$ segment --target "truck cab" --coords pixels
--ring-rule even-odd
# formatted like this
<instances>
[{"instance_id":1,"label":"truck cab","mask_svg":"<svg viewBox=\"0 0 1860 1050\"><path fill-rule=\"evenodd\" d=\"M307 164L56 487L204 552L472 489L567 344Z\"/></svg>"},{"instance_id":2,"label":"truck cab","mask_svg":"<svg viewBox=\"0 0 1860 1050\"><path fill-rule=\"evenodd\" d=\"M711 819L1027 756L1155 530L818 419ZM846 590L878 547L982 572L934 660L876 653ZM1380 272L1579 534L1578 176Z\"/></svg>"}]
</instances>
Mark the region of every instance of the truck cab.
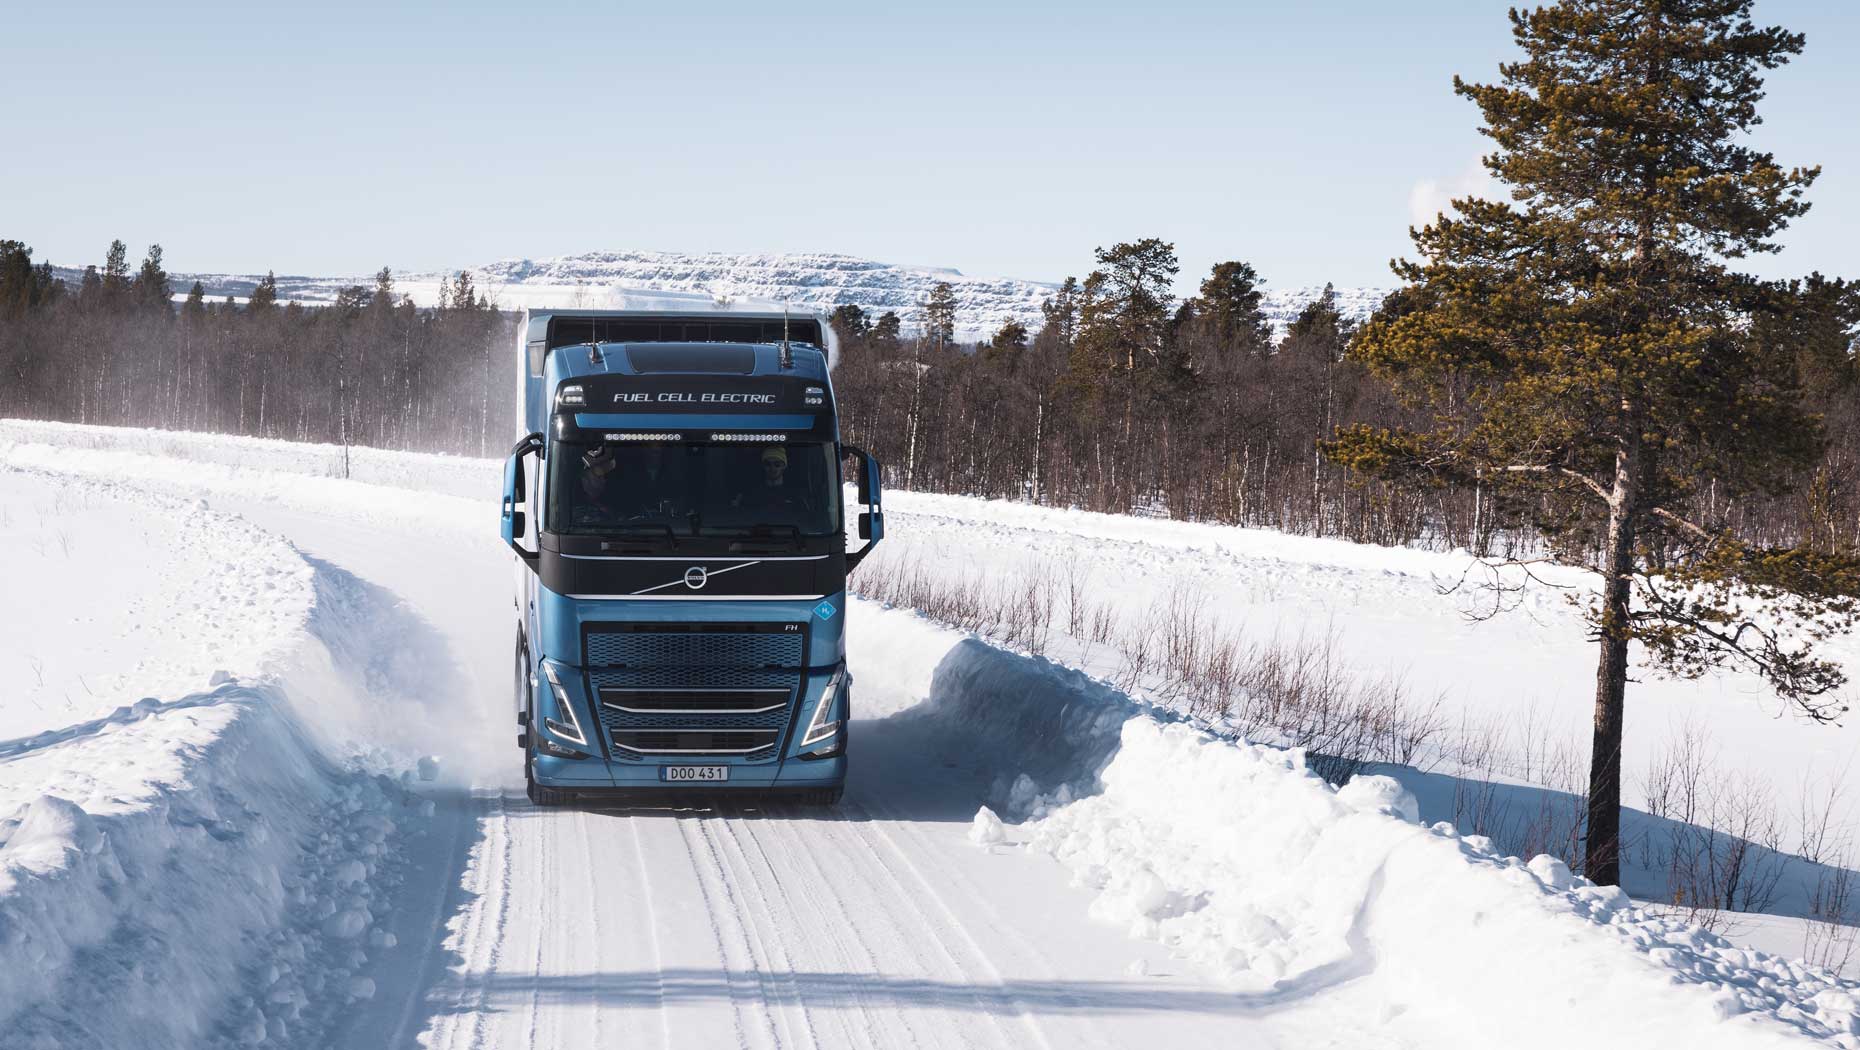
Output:
<instances>
[{"instance_id":1,"label":"truck cab","mask_svg":"<svg viewBox=\"0 0 1860 1050\"><path fill-rule=\"evenodd\" d=\"M519 328L518 387L524 431L506 464L500 530L516 562L515 705L529 797L540 806L599 798L786 795L822 805L838 801L845 782L852 683L846 669L846 576L884 535L878 462L840 440L830 374L830 330L820 318L767 313L532 310ZM847 515L856 513L858 547L848 550ZM858 493L848 508L846 482Z\"/></svg>"}]
</instances>

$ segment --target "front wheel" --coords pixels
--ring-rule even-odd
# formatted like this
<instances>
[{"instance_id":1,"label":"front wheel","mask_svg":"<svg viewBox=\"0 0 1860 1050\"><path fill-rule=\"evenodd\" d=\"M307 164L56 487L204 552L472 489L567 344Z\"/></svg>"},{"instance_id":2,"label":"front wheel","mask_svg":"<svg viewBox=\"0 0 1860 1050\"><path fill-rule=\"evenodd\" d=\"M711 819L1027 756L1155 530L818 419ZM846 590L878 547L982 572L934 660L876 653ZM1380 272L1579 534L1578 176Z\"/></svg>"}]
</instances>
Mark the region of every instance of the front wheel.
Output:
<instances>
[{"instance_id":1,"label":"front wheel","mask_svg":"<svg viewBox=\"0 0 1860 1050\"><path fill-rule=\"evenodd\" d=\"M534 754L533 744L529 751L529 757L526 761L526 794L531 803L539 807L561 806L572 802L574 797L572 793L538 784L534 778L532 765Z\"/></svg>"},{"instance_id":2,"label":"front wheel","mask_svg":"<svg viewBox=\"0 0 1860 1050\"><path fill-rule=\"evenodd\" d=\"M802 794L801 802L804 806L822 808L831 808L837 806L843 797L844 784L830 787L811 789Z\"/></svg>"},{"instance_id":3,"label":"front wheel","mask_svg":"<svg viewBox=\"0 0 1860 1050\"><path fill-rule=\"evenodd\" d=\"M573 793L537 784L534 775L534 762L536 754L537 727L534 715L534 691L530 686L530 673L527 649L519 636L515 676L520 723L525 727L525 765L526 795L532 804L538 806L559 806L573 801Z\"/></svg>"}]
</instances>

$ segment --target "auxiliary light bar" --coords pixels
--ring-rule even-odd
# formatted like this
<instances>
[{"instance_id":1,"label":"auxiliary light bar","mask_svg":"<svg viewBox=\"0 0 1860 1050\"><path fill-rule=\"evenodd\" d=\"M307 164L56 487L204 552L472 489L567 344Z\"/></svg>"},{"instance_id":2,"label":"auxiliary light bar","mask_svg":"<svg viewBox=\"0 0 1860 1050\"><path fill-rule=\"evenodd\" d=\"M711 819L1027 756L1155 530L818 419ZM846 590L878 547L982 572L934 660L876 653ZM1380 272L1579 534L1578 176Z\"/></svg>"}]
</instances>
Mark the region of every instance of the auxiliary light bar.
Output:
<instances>
[{"instance_id":1,"label":"auxiliary light bar","mask_svg":"<svg viewBox=\"0 0 1860 1050\"><path fill-rule=\"evenodd\" d=\"M771 443L785 442L788 435L780 433L711 433L709 439L715 442L738 442Z\"/></svg>"}]
</instances>

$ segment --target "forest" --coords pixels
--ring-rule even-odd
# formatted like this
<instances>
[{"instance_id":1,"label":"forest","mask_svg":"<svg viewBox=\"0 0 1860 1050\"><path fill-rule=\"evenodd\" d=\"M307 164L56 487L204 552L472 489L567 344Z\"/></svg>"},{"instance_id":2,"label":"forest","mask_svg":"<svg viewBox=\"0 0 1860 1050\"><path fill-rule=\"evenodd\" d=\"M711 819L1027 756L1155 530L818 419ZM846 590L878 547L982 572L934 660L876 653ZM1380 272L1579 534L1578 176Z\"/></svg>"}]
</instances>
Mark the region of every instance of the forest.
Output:
<instances>
[{"instance_id":1,"label":"forest","mask_svg":"<svg viewBox=\"0 0 1860 1050\"><path fill-rule=\"evenodd\" d=\"M1153 237L1101 248L1083 279L1067 278L1046 303L1038 330L1010 324L977 343L956 338L964 326L949 288L940 285L913 317L843 305L830 316L843 348L834 375L845 437L882 457L890 486L1253 526L1362 541L1511 553L1531 542L1528 507L1506 506L1503 495L1458 487L1394 485L1356 475L1322 455L1319 445L1342 427L1417 427L1427 417L1346 353L1356 332L1328 294L1310 303L1284 332L1275 332L1259 309L1264 277L1246 261L1217 263L1190 296L1179 297L1175 247ZM509 361L517 321L461 271L431 308L396 292L389 268L320 306L279 301L269 280L244 303L208 299L198 284L178 295L154 245L134 268L120 240L70 288L20 242L0 241L0 416L202 431L479 456L499 456L515 434ZM1700 478L1693 511L1750 542L1843 549L1860 543L1860 287L1816 275L1789 285L1788 309L1752 321L1749 338L1787 341L1795 364L1786 393L1821 418L1825 439L1814 461L1773 495L1722 497L1710 478Z\"/></svg>"}]
</instances>

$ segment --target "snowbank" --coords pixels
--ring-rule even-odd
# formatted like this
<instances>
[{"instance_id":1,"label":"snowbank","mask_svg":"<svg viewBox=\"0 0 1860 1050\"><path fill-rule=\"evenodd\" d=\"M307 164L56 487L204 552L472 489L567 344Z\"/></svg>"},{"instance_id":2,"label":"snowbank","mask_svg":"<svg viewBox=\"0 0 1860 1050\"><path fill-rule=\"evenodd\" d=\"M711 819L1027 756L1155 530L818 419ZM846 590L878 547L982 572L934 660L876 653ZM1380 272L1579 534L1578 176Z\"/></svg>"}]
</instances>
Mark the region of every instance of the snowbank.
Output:
<instances>
[{"instance_id":1,"label":"snowbank","mask_svg":"<svg viewBox=\"0 0 1860 1050\"><path fill-rule=\"evenodd\" d=\"M0 420L0 465L110 482L128 482L157 491L207 498L223 493L314 513L339 508L346 514L388 528L473 536L488 547L499 543L484 510L495 506L501 487L500 465L494 461L351 447L348 478L343 477L343 447L182 432Z\"/></svg>"},{"instance_id":2,"label":"snowbank","mask_svg":"<svg viewBox=\"0 0 1860 1050\"><path fill-rule=\"evenodd\" d=\"M187 550L170 549L149 593L116 591L113 561L94 550L57 563L59 592L0 607L0 637L19 638L35 618L34 653L53 669L103 653L112 662L89 669L127 687L144 670L154 682L202 678L197 688L144 697L109 711L0 742L0 1031L6 1047L126 1046L193 1047L229 1042L310 1045L348 1002L367 993L367 968L389 942L372 934L380 902L399 876L391 843L398 829L425 808L396 781L333 762L300 723L292 703L364 706L325 637L352 645L359 629L323 597L343 589L281 539L197 503L0 466L0 494L16 503L58 489L64 518L77 535L187 537ZM113 603L153 599L169 603L126 628L108 618ZM55 600L69 592L94 608L73 618ZM30 697L16 689L0 694L0 708L15 708ZM101 620L110 646L83 649ZM194 564L187 551L209 552L209 564Z\"/></svg>"},{"instance_id":3,"label":"snowbank","mask_svg":"<svg viewBox=\"0 0 1860 1050\"><path fill-rule=\"evenodd\" d=\"M69 450L131 452L170 460L335 479L343 478L368 484L494 501L502 485L498 460L382 450L352 445L346 452L342 446L192 432L5 419L0 419L0 450L10 445L46 444Z\"/></svg>"},{"instance_id":4,"label":"snowbank","mask_svg":"<svg viewBox=\"0 0 1860 1050\"><path fill-rule=\"evenodd\" d=\"M1361 777L1337 791L1304 768L1303 754L1223 738L1143 709L1114 691L1040 659L1016 655L970 639L947 649L925 704L896 717L919 720L940 749L1027 774L998 781L992 804L1006 816L1028 818L1010 837L1056 857L1097 893L1094 912L1228 980L1242 998L1266 1008L1373 972L1389 994L1388 1021L1428 1045L1587 1046L1781 1047L1811 1037L1860 1048L1860 985L1788 960L1734 947L1722 938L1636 907L1618 889L1593 887L1548 857L1530 863L1497 855L1486 841L1416 824L1414 798L1387 777Z\"/></svg>"}]
</instances>

